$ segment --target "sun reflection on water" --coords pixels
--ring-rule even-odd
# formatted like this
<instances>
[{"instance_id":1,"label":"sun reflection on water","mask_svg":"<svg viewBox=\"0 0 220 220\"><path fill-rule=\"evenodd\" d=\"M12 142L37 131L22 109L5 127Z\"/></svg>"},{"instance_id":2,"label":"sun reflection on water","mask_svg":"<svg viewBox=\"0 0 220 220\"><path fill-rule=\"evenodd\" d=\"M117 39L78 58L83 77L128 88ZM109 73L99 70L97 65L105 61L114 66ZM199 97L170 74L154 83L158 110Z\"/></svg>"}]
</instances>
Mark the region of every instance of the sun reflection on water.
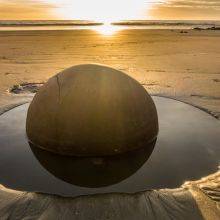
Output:
<instances>
[{"instance_id":1,"label":"sun reflection on water","mask_svg":"<svg viewBox=\"0 0 220 220\"><path fill-rule=\"evenodd\" d=\"M112 36L114 35L121 30L122 30L122 27L117 26L113 25L110 23L103 23L105 24L95 27L94 29L96 32L104 36Z\"/></svg>"}]
</instances>

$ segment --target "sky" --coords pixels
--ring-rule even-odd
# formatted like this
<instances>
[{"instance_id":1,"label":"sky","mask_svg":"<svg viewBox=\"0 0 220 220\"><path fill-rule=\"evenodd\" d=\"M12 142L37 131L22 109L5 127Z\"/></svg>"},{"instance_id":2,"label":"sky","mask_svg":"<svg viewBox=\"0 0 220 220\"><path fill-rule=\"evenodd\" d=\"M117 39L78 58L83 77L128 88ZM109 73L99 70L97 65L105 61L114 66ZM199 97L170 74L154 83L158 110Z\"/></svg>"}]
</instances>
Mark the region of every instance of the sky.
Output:
<instances>
[{"instance_id":1,"label":"sky","mask_svg":"<svg viewBox=\"0 0 220 220\"><path fill-rule=\"evenodd\" d=\"M146 19L161 20L165 19L174 20L220 20L220 0L0 0L0 20L23 20L66 19L87 20L91 20L105 22L111 22L121 20L131 20Z\"/></svg>"}]
</instances>

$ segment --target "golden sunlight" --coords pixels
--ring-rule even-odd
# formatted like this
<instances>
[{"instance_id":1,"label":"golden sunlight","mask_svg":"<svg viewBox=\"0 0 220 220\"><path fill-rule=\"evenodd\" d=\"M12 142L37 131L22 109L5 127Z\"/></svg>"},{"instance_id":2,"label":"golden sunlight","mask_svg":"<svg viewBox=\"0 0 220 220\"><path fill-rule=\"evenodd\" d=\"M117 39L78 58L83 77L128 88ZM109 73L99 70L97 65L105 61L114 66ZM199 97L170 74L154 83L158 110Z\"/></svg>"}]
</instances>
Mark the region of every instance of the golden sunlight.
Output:
<instances>
[{"instance_id":1,"label":"golden sunlight","mask_svg":"<svg viewBox=\"0 0 220 220\"><path fill-rule=\"evenodd\" d=\"M102 35L107 37L110 36L111 36L115 34L123 28L121 27L116 26L109 24L111 23L104 23L104 24L100 26L96 26L94 29L94 30Z\"/></svg>"},{"instance_id":2,"label":"golden sunlight","mask_svg":"<svg viewBox=\"0 0 220 220\"><path fill-rule=\"evenodd\" d=\"M123 20L127 20L147 19L147 11L152 7L152 1L146 0L113 0L109 1L99 0L66 0L43 0L47 3L52 4L55 6L53 10L55 15L60 19L88 20L99 22L103 22L103 26L95 27L95 31L105 36L110 36L114 34L121 29L110 24L116 21Z\"/></svg>"},{"instance_id":3,"label":"golden sunlight","mask_svg":"<svg viewBox=\"0 0 220 220\"><path fill-rule=\"evenodd\" d=\"M61 19L68 19L87 20L91 20L101 22L108 24L115 21L122 20L143 19L143 18L147 19L147 10L149 10L153 2L149 0L113 0L109 1L99 0L79 0L45 0L43 1L54 5L54 13Z\"/></svg>"}]
</instances>

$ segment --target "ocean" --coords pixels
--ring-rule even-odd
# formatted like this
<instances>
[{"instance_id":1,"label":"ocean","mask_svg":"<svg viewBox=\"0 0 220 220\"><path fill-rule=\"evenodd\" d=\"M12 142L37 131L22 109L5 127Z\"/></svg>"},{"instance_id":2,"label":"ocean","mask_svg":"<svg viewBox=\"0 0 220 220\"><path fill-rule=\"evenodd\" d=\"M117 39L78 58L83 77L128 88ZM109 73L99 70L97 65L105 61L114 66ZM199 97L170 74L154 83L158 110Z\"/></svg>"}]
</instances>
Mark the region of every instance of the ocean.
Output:
<instances>
[{"instance_id":1,"label":"ocean","mask_svg":"<svg viewBox=\"0 0 220 220\"><path fill-rule=\"evenodd\" d=\"M79 20L0 20L0 31L17 30L63 30L86 29L94 29L98 26L105 25L111 25L117 27L121 29L194 29L196 28L201 29L216 28L220 28L220 21L212 20L128 20L124 21L114 22L110 24L105 24L98 22Z\"/></svg>"}]
</instances>

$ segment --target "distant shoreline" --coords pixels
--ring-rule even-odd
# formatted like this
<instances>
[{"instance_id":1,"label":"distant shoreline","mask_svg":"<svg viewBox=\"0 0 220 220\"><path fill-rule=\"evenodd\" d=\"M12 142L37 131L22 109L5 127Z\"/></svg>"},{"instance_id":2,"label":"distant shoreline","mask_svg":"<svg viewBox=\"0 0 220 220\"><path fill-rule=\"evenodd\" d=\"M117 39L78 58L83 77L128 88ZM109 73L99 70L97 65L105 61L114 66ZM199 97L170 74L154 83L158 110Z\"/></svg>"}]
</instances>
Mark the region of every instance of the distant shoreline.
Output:
<instances>
[{"instance_id":1,"label":"distant shoreline","mask_svg":"<svg viewBox=\"0 0 220 220\"><path fill-rule=\"evenodd\" d=\"M113 22L109 24L105 24L101 22L97 22L84 20L0 20L0 31L12 31L35 30L74 30L89 29L93 29L100 26L108 26L112 25L114 27L121 29L172 29L205 30L220 30L220 21L212 20L213 21L206 20L208 21L202 20L128 20Z\"/></svg>"},{"instance_id":2,"label":"distant shoreline","mask_svg":"<svg viewBox=\"0 0 220 220\"><path fill-rule=\"evenodd\" d=\"M0 20L0 26L42 26L61 25L63 26L68 25L72 26L97 25L104 25L104 22L91 21L87 20ZM152 25L220 25L220 20L120 20L122 21L117 21L109 23L112 25L147 25L145 26Z\"/></svg>"},{"instance_id":3,"label":"distant shoreline","mask_svg":"<svg viewBox=\"0 0 220 220\"><path fill-rule=\"evenodd\" d=\"M19 21L9 22L5 22L1 20L0 21L0 27L11 27L15 26L17 27L22 26L20 27L29 26L61 26L94 26L103 25L103 23L97 22L67 22L69 23L62 22L64 23L58 22L50 22L44 21L48 23L38 22L34 23L34 22Z\"/></svg>"}]
</instances>

